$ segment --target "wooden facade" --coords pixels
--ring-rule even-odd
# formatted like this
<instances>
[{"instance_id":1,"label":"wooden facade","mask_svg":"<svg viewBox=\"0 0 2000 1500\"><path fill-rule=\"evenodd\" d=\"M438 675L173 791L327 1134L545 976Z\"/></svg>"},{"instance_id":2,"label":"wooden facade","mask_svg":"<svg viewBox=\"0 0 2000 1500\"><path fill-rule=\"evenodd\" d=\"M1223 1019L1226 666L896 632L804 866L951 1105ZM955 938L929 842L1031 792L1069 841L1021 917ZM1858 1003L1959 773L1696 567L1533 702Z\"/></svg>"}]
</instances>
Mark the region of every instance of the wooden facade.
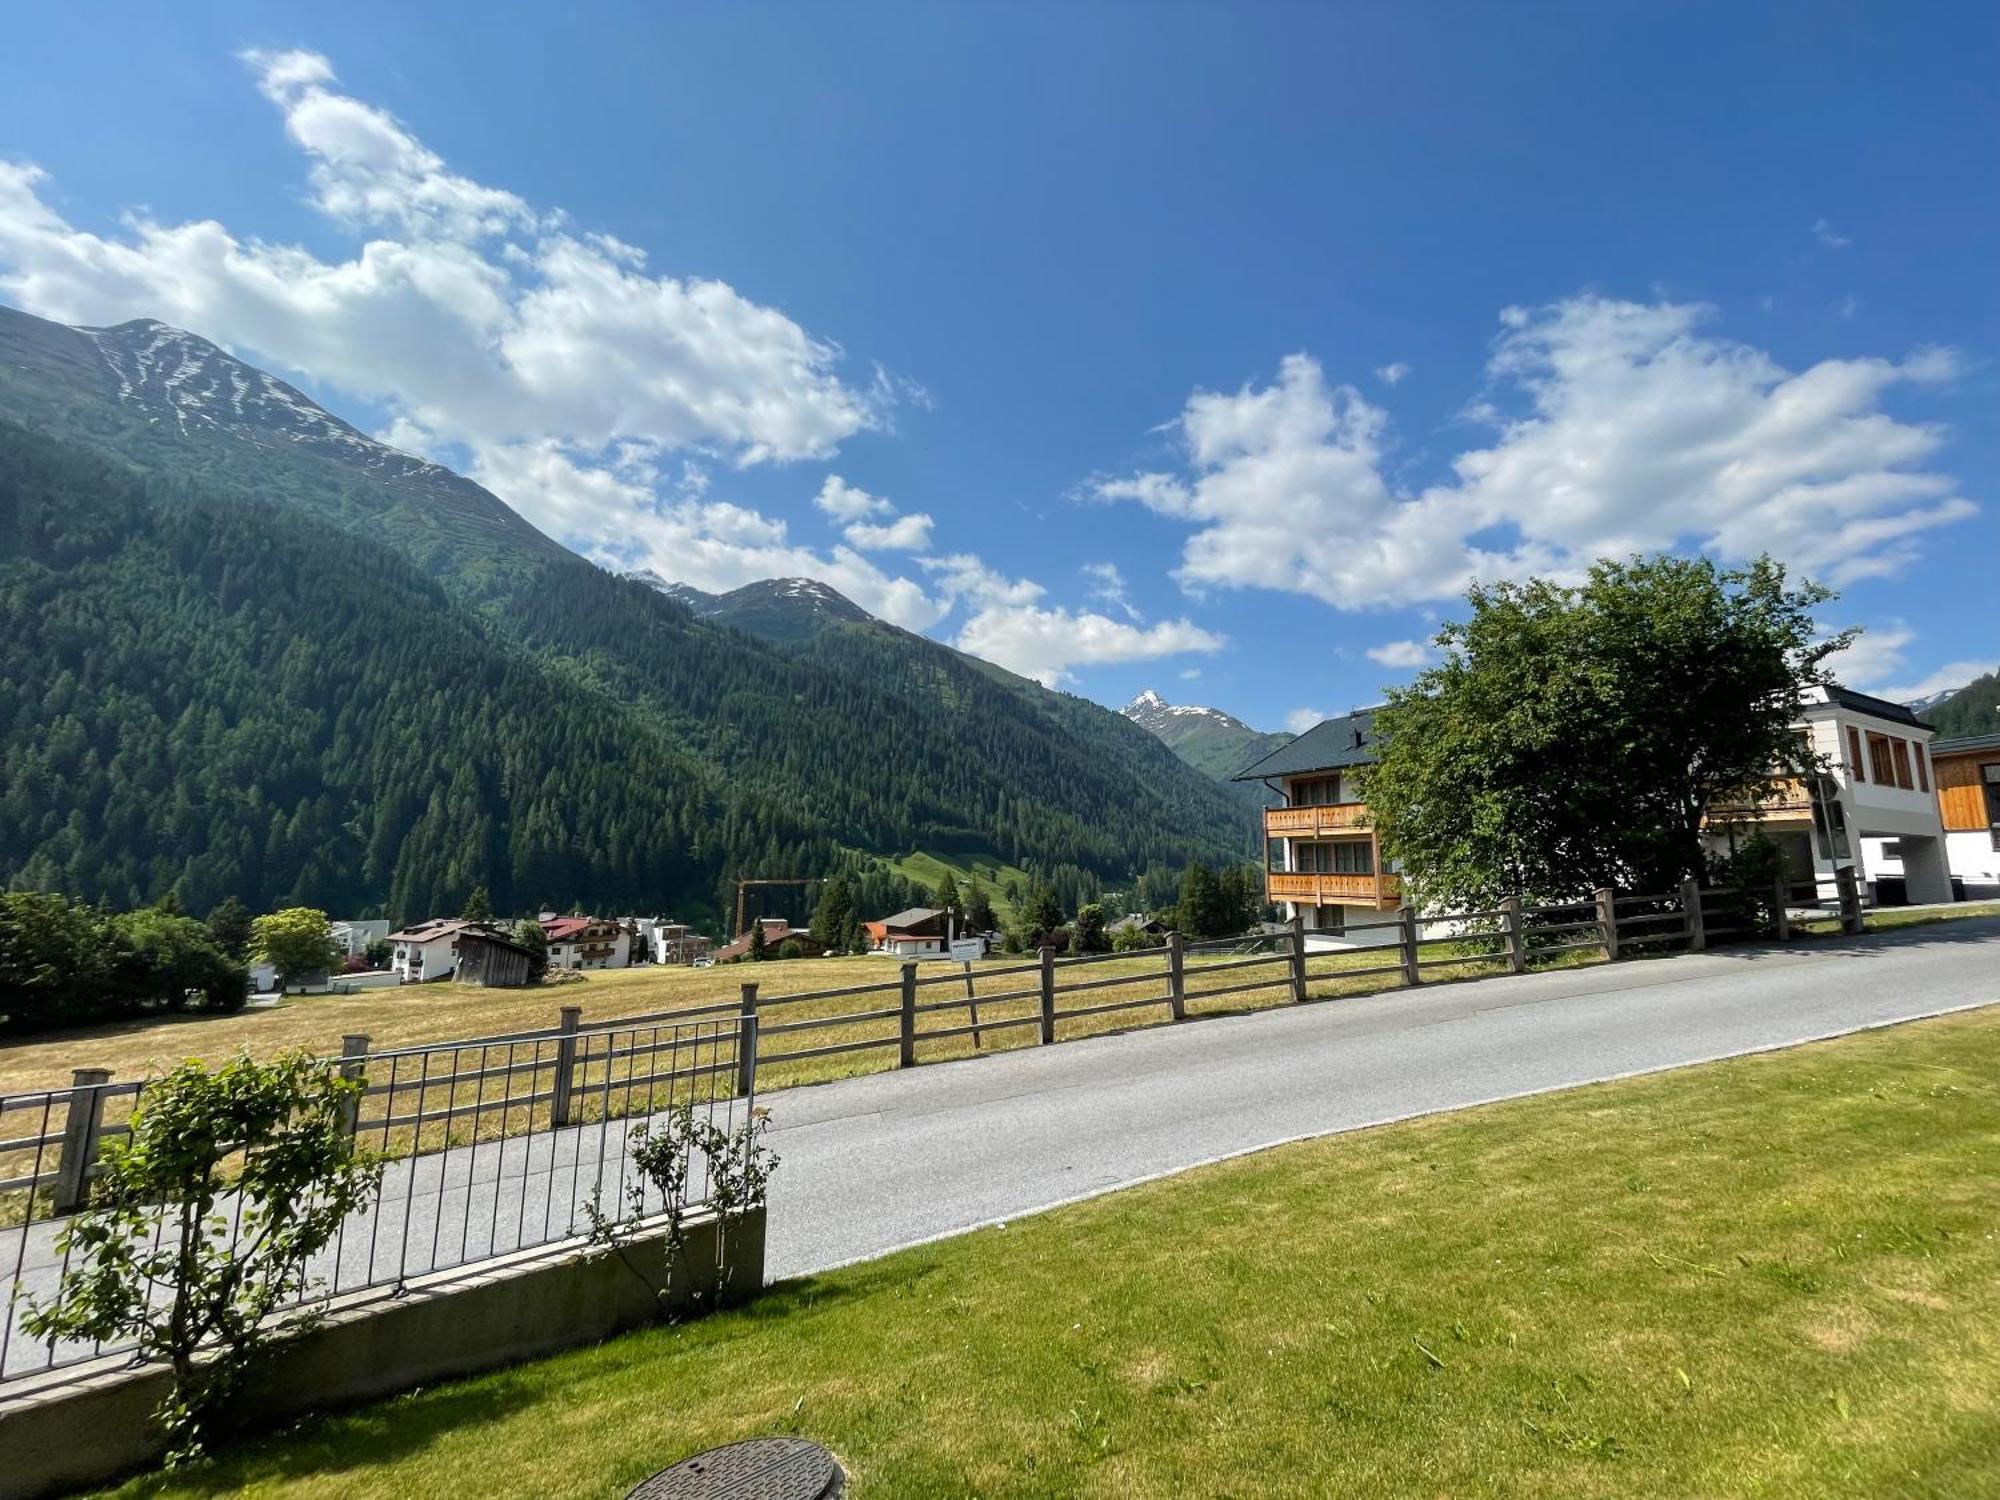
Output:
<instances>
[{"instance_id":1,"label":"wooden facade","mask_svg":"<svg viewBox=\"0 0 2000 1500\"><path fill-rule=\"evenodd\" d=\"M1995 783L1987 770L1988 766L2000 766L2000 743L1981 747L1933 747L1931 758L1943 826L1947 832L1986 832L1992 823L1990 800L1995 794L1989 790Z\"/></svg>"}]
</instances>

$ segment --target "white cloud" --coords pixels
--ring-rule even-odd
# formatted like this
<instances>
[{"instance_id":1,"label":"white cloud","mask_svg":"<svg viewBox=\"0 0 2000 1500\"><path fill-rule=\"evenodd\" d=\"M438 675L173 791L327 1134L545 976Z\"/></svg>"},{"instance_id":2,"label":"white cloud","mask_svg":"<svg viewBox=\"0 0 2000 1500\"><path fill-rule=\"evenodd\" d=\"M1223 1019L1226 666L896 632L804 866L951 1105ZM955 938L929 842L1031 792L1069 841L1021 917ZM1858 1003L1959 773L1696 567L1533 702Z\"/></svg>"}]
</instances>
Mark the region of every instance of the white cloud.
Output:
<instances>
[{"instance_id":1,"label":"white cloud","mask_svg":"<svg viewBox=\"0 0 2000 1500\"><path fill-rule=\"evenodd\" d=\"M1395 669L1413 669L1427 665L1433 658L1434 653L1426 643L1411 638L1389 642L1365 649L1365 655L1380 665Z\"/></svg>"},{"instance_id":2,"label":"white cloud","mask_svg":"<svg viewBox=\"0 0 2000 1500\"><path fill-rule=\"evenodd\" d=\"M1945 439L1941 429L1888 416L1881 401L1890 388L1951 379L1957 364L1948 351L1922 350L1899 362L1877 358L1831 359L1794 374L1757 349L1702 334L1707 308L1579 297L1538 309L1506 308L1488 371L1497 396L1518 409L1510 418L1489 401L1496 440L1455 458L1452 480L1414 493L1393 490L1384 473L1389 417L1351 386L1333 384L1309 355L1287 356L1273 385L1192 394L1174 427L1187 455L1185 473L1147 473L1093 483L1099 498L1136 501L1166 516L1195 523L1176 576L1187 586L1252 586L1301 592L1347 609L1454 597L1475 579L1578 573L1593 557L1691 547L1736 560L1767 551L1834 585L1894 571L1914 559L1919 534L1976 513L1948 476L1923 469Z\"/></svg>"},{"instance_id":3,"label":"white cloud","mask_svg":"<svg viewBox=\"0 0 2000 1500\"><path fill-rule=\"evenodd\" d=\"M1137 624L1143 620L1142 614L1130 600L1122 573L1116 563L1108 561L1083 564L1080 570L1087 578L1092 579L1091 598L1121 612L1126 618Z\"/></svg>"},{"instance_id":4,"label":"white cloud","mask_svg":"<svg viewBox=\"0 0 2000 1500\"><path fill-rule=\"evenodd\" d=\"M340 92L325 58L295 51L245 54L261 91L279 108L286 134L305 154L311 202L356 241L345 260L240 234L211 219L168 224L136 212L105 236L73 226L44 200L45 173L31 164L0 162L0 296L44 316L88 325L155 316L387 409L386 431L423 452L460 445L507 500L585 548L623 538L648 524L648 499L619 454L683 449L740 465L828 456L853 433L883 425L896 381L880 373L862 389L842 381L838 348L718 280L652 274L642 252L451 170L390 113Z\"/></svg>"},{"instance_id":5,"label":"white cloud","mask_svg":"<svg viewBox=\"0 0 2000 1500\"><path fill-rule=\"evenodd\" d=\"M1098 613L1028 605L987 604L980 607L958 634L958 647L1053 687L1069 679L1070 667L1152 659L1189 652L1216 652L1226 646L1226 640L1184 618L1141 627Z\"/></svg>"},{"instance_id":6,"label":"white cloud","mask_svg":"<svg viewBox=\"0 0 2000 1500\"><path fill-rule=\"evenodd\" d=\"M1849 646L1827 658L1825 666L1835 679L1856 689L1870 689L1907 669L1908 647L1916 640L1916 632L1899 620L1862 631ZM1822 639L1835 633L1835 627L1825 627L1822 633Z\"/></svg>"},{"instance_id":7,"label":"white cloud","mask_svg":"<svg viewBox=\"0 0 2000 1500\"><path fill-rule=\"evenodd\" d=\"M1193 681L1200 679L1203 674L1202 669L1198 667L1190 667L1182 670L1179 675L1182 680Z\"/></svg>"},{"instance_id":8,"label":"white cloud","mask_svg":"<svg viewBox=\"0 0 2000 1500\"><path fill-rule=\"evenodd\" d=\"M890 502L846 483L840 476L828 474L813 501L815 506L838 521L851 522L869 517L893 514L894 508Z\"/></svg>"},{"instance_id":9,"label":"white cloud","mask_svg":"<svg viewBox=\"0 0 2000 1500\"><path fill-rule=\"evenodd\" d=\"M1930 697L1948 690L1960 688L1978 678L2000 670L2000 659L1988 658L1983 660L1954 662L1940 667L1920 678L1880 689L1879 695L1897 701L1912 701ZM2000 722L1993 727L2000 729Z\"/></svg>"},{"instance_id":10,"label":"white cloud","mask_svg":"<svg viewBox=\"0 0 2000 1500\"><path fill-rule=\"evenodd\" d=\"M1387 385L1394 386L1400 383L1410 372L1411 367L1408 363L1399 361L1377 368L1374 373L1378 379Z\"/></svg>"},{"instance_id":11,"label":"white cloud","mask_svg":"<svg viewBox=\"0 0 2000 1500\"><path fill-rule=\"evenodd\" d=\"M853 523L845 528L844 534L850 545L862 550L894 550L919 551L930 547L933 518L925 513L909 513L887 524Z\"/></svg>"},{"instance_id":12,"label":"white cloud","mask_svg":"<svg viewBox=\"0 0 2000 1500\"><path fill-rule=\"evenodd\" d=\"M1328 716L1317 710L1309 708L1296 708L1287 713L1284 720L1286 729L1295 735L1304 733L1323 721Z\"/></svg>"},{"instance_id":13,"label":"white cloud","mask_svg":"<svg viewBox=\"0 0 2000 1500\"><path fill-rule=\"evenodd\" d=\"M1826 218L1820 217L1813 225L1811 231L1815 238L1823 245L1829 248L1839 249L1848 247L1852 242L1851 237L1838 233Z\"/></svg>"}]
</instances>

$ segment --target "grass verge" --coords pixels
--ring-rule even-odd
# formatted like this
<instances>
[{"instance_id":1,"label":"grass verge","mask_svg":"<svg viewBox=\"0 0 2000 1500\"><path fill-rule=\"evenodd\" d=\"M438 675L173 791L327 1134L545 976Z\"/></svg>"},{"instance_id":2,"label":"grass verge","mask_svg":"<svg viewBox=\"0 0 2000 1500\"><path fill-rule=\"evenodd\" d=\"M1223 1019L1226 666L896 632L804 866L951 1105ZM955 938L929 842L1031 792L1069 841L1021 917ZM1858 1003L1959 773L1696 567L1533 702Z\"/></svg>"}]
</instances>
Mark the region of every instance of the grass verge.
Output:
<instances>
[{"instance_id":1,"label":"grass verge","mask_svg":"<svg viewBox=\"0 0 2000 1500\"><path fill-rule=\"evenodd\" d=\"M759 1433L800 1432L830 1444L850 1466L857 1496L1738 1496L1973 1497L2000 1493L2000 1010L1988 1010L1690 1070L1549 1095L1283 1148L776 1289L750 1308L306 1424L182 1476L134 1482L128 1495L615 1497L653 1470L708 1445Z\"/></svg>"}]
</instances>

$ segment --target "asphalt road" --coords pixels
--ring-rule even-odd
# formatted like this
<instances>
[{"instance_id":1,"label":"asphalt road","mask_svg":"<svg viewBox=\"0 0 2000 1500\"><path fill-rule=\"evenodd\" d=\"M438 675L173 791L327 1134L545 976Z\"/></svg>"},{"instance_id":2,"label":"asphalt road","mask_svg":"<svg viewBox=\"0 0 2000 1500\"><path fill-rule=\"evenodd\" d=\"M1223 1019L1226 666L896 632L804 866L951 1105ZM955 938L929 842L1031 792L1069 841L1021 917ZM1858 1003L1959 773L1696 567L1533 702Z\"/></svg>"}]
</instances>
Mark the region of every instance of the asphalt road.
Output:
<instances>
[{"instance_id":1,"label":"asphalt road","mask_svg":"<svg viewBox=\"0 0 2000 1500\"><path fill-rule=\"evenodd\" d=\"M783 1159L771 1188L766 1271L773 1279L818 1271L1289 1140L1714 1059L2000 1001L2000 919L1966 919L1855 939L1823 940L1452 984L1164 1026L770 1093L771 1145ZM579 1232L593 1183L615 1198L623 1164L624 1127L597 1125L391 1163L378 1207L334 1251L342 1288L423 1273ZM20 1292L47 1298L61 1270L53 1225L0 1230L0 1270ZM0 1304L0 1365L17 1374L45 1357Z\"/></svg>"},{"instance_id":2,"label":"asphalt road","mask_svg":"<svg viewBox=\"0 0 2000 1500\"><path fill-rule=\"evenodd\" d=\"M767 1270L773 1278L820 1270L1285 1141L1770 1048L2000 1001L2000 920L1966 919L1855 939L1750 948L1448 985L1200 1021L785 1091L764 1098L774 1117L769 1142L784 1160L771 1185Z\"/></svg>"}]
</instances>

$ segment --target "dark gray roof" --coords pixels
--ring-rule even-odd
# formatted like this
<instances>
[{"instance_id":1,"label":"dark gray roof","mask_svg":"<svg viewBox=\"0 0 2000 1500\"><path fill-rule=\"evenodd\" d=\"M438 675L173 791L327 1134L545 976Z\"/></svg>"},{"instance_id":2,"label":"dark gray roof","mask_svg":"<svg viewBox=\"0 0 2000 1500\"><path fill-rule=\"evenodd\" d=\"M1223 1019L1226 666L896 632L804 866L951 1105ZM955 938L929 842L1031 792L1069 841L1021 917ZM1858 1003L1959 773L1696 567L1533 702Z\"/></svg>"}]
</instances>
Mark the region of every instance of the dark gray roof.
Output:
<instances>
[{"instance_id":1,"label":"dark gray roof","mask_svg":"<svg viewBox=\"0 0 2000 1500\"><path fill-rule=\"evenodd\" d=\"M1934 739L1929 746L1932 756L1964 752L2000 749L2000 733L1963 736L1946 739Z\"/></svg>"},{"instance_id":2,"label":"dark gray roof","mask_svg":"<svg viewBox=\"0 0 2000 1500\"><path fill-rule=\"evenodd\" d=\"M1372 764L1377 758L1371 710L1364 710L1326 720L1234 776L1231 780L1246 781Z\"/></svg>"},{"instance_id":3,"label":"dark gray roof","mask_svg":"<svg viewBox=\"0 0 2000 1500\"><path fill-rule=\"evenodd\" d=\"M904 928L915 926L943 915L940 909L921 907L913 907L880 919L885 927Z\"/></svg>"},{"instance_id":4,"label":"dark gray roof","mask_svg":"<svg viewBox=\"0 0 2000 1500\"><path fill-rule=\"evenodd\" d=\"M1837 684L1827 684L1827 691L1830 698L1839 705L1852 711L1919 728L1933 728L1906 705L1854 691Z\"/></svg>"}]
</instances>

